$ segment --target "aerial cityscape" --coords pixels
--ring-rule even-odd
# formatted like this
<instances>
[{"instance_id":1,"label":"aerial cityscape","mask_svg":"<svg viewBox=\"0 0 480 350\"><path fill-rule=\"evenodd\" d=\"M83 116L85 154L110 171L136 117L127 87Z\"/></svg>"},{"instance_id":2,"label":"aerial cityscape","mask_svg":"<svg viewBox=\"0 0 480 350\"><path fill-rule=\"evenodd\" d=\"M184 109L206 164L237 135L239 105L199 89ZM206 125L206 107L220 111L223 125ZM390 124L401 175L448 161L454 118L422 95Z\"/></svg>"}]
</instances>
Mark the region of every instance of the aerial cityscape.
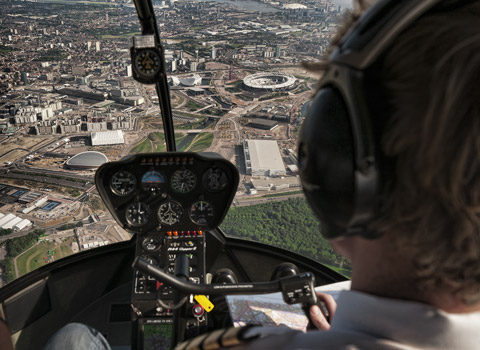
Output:
<instances>
[{"instance_id":1,"label":"aerial cityscape","mask_svg":"<svg viewBox=\"0 0 480 350\"><path fill-rule=\"evenodd\" d=\"M42 265L74 253L130 239L131 235L117 224L103 204L95 188L94 171L105 162L118 160L129 154L166 151L160 108L154 85L143 85L133 79L130 52L133 36L141 34L135 7L131 0L92 1L62 0L1 1L0 10L0 286ZM243 206L300 195L296 153L298 132L309 100L314 92L318 76L303 67L301 63L318 61L325 55L345 9L332 0L281 0L277 1L205 0L153 1L165 55L178 151L217 152L236 165L240 173L240 184L233 205ZM22 238L16 250L7 249L5 241ZM31 238L40 243L32 247L27 243ZM23 254L27 245L30 253Z\"/></svg>"}]
</instances>

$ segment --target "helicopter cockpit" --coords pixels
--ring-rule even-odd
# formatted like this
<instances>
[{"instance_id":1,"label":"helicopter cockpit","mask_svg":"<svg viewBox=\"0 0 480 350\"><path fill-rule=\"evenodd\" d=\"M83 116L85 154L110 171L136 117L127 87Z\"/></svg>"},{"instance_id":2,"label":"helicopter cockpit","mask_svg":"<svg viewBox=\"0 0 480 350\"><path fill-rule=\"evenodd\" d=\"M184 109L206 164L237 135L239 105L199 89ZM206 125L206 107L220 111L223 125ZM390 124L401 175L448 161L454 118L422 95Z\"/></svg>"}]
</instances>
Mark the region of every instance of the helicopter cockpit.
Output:
<instances>
[{"instance_id":1,"label":"helicopter cockpit","mask_svg":"<svg viewBox=\"0 0 480 350\"><path fill-rule=\"evenodd\" d=\"M0 240L7 236L7 247L0 246L0 253L13 254L1 266L16 277L0 289L0 319L7 321L16 349L41 349L58 330L71 323L80 323L100 332L114 350L143 349L214 349L240 345L240 348L406 348L477 349L478 310L478 199L471 195L470 181L478 188L478 99L471 93L478 79L478 0L373 1L359 2L369 8L351 19L354 24L329 53L328 64L313 64L323 75L313 99L309 77L297 85L294 73L257 72L275 66L298 73L291 65L298 66L297 58L281 60L283 44L292 51L305 50L309 58L323 56L317 41L298 47L297 38L302 33L332 39L341 10L329 0L319 2L323 7L310 9L310 4L283 4L280 15L273 14L275 27L263 23L263 14L239 11L225 16L213 4L182 4L184 10L195 9L183 16L173 10L163 12L163 20L190 21L193 25L178 36L171 32L169 45L179 45L170 56L169 71L175 71L177 62L183 67L179 75L187 89L175 89L175 105L186 108L174 117L172 110L171 90L180 83L180 77L167 78L167 56L151 0L133 0L142 32L127 32L133 39L131 48L118 51L130 55L125 79L105 82L119 72L117 61L107 75L101 67L109 65L109 54L102 56L99 42L94 46L100 66L90 70L96 73L96 81L85 88L87 77L77 79L79 88L70 87L75 78L60 73L53 97L71 104L83 104L73 96L86 96L88 113L77 125L65 118L49 125L48 118L61 103L39 112L38 132L70 132L78 147L80 131L91 131L91 144L101 150L111 135L95 133L108 128L100 113L131 103L134 107L121 109L124 114L138 113L128 121L112 117L109 121L111 129L124 123L135 130L135 145L111 153L115 162L97 153L95 179L48 168L58 163L50 160L41 170L40 179L32 159L36 157L26 146L4 152L23 152L24 156L0 169L0 177L64 185L84 190L72 191L79 199L64 204L56 217L45 213L61 203L0 183L0 203L22 215L39 210L43 225L54 223L48 235L33 229L33 237L21 232L19 219L12 213L0 216ZM317 237L330 243L356 264L352 291L343 292L329 332L307 332L309 309L321 317L323 310L309 307L319 304L315 288L348 280L340 272L345 260L328 248L322 250L337 266L327 266L310 257ZM94 223L100 220L88 199L97 194L110 215L94 234L80 234L78 219L61 215L86 212ZM297 326L306 334L292 331L256 341L240 343L251 323ZM190 147L184 153L177 150L176 141L215 125L216 147ZM37 157L69 157L58 153L73 147L66 139L41 141ZM302 193L323 224L319 235L317 221L309 221L304 209L284 209L283 203ZM186 73L185 49L189 51L189 72L196 72L206 51L215 62L217 45L222 45L224 63L202 66L208 79ZM39 90L29 87L28 74L21 74L23 91L37 109L41 98L31 98L30 91L47 91L43 82ZM20 125L34 109L3 105L2 110L16 116ZM131 238L111 245L94 237L110 230ZM55 250L69 244L81 252L56 260ZM283 141L283 152L248 137ZM259 32L277 43L274 47L251 42ZM144 110L137 83L151 85L143 92L149 101ZM302 187L302 190L258 195L258 191ZM176 136L175 124L188 120L188 131ZM266 167L251 170L264 150ZM234 65L242 58L243 79L237 79ZM303 17L321 19L322 24L312 29ZM161 115L162 132L150 132L160 124L151 114ZM289 164L290 181L275 181L286 176L284 161ZM205 23L195 10L209 8ZM262 59L262 69L247 58L255 56ZM306 243L301 240L308 229L315 231ZM51 43L44 58L57 53ZM209 92L201 102L189 97ZM38 76L38 81L51 81L52 75ZM225 35L235 34L239 40L228 42ZM83 66L70 69L84 76ZM275 101L285 103L273 113ZM212 107L200 123L196 118ZM267 226L279 226L268 236ZM78 166L74 157L65 166ZM221 35L209 27L214 22ZM230 234L241 230L244 238ZM240 183L246 190L238 197ZM22 249L10 243L22 241ZM0 52L13 49L0 45ZM23 143L19 136L9 141ZM187 149L183 140L177 149ZM299 116L304 106L307 117ZM46 251L44 263L38 259Z\"/></svg>"},{"instance_id":2,"label":"helicopter cockpit","mask_svg":"<svg viewBox=\"0 0 480 350\"><path fill-rule=\"evenodd\" d=\"M49 263L9 283L0 290L0 314L9 324L16 349L41 349L56 331L66 324L74 322L86 324L96 329L104 335L113 349L168 349L183 341L216 329L233 325L224 295L245 295L281 292L284 303L306 306L316 303L314 286L347 280L344 276L315 260L289 250L254 241L225 235L220 226L234 200L240 179L237 167L217 153L176 152L176 139L165 60L165 56L151 0L134 1L142 31L140 36L135 34L130 52L133 78L143 84L153 84L160 109L167 152L139 153L102 165L95 173L95 188L118 225L134 235L129 241L96 247Z\"/></svg>"}]
</instances>

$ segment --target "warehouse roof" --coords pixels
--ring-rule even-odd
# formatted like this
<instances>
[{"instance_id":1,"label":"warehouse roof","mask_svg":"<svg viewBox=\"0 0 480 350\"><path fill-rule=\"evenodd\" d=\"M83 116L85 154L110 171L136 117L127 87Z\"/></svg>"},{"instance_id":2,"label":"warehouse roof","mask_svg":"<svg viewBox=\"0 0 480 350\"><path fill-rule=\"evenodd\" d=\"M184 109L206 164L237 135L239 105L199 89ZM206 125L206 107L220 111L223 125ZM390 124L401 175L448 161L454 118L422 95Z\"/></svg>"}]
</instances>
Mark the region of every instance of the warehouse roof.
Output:
<instances>
[{"instance_id":1,"label":"warehouse roof","mask_svg":"<svg viewBox=\"0 0 480 350\"><path fill-rule=\"evenodd\" d=\"M91 135L92 146L102 145L123 144L124 142L123 132L120 130L111 130L113 131L96 132L92 132Z\"/></svg>"},{"instance_id":2,"label":"warehouse roof","mask_svg":"<svg viewBox=\"0 0 480 350\"><path fill-rule=\"evenodd\" d=\"M285 168L283 162L277 142L272 140L244 140L244 148L246 145L249 155L252 169L253 173L256 170L272 170L272 173L279 172L285 172Z\"/></svg>"}]
</instances>

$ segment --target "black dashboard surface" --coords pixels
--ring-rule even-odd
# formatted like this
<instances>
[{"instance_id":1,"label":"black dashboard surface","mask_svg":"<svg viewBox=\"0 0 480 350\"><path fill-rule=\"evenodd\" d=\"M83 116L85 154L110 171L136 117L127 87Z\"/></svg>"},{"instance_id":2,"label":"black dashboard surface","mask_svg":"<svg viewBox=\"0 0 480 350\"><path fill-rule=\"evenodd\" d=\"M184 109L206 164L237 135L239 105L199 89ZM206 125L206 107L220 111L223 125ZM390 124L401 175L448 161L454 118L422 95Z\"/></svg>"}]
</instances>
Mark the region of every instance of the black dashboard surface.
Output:
<instances>
[{"instance_id":1,"label":"black dashboard surface","mask_svg":"<svg viewBox=\"0 0 480 350\"><path fill-rule=\"evenodd\" d=\"M238 171L235 166L216 153L169 152L171 153L147 153L128 156L119 161L106 163L97 170L95 180L99 193L117 222L125 229L135 233L160 232L177 233L187 230L206 230L215 228L221 223L234 197L239 181Z\"/></svg>"}]
</instances>

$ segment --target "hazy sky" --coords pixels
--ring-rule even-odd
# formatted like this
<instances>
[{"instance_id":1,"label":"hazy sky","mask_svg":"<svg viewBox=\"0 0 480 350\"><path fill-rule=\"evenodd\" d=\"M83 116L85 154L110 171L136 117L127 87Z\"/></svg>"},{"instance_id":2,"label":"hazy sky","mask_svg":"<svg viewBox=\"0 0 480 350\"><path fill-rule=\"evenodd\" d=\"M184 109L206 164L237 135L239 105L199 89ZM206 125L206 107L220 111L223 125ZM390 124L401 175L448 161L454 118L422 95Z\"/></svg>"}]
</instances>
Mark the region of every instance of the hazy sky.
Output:
<instances>
[{"instance_id":1,"label":"hazy sky","mask_svg":"<svg viewBox=\"0 0 480 350\"><path fill-rule=\"evenodd\" d=\"M350 0L333 0L333 2L337 4L342 6L343 7L352 7L352 2L354 1Z\"/></svg>"}]
</instances>

